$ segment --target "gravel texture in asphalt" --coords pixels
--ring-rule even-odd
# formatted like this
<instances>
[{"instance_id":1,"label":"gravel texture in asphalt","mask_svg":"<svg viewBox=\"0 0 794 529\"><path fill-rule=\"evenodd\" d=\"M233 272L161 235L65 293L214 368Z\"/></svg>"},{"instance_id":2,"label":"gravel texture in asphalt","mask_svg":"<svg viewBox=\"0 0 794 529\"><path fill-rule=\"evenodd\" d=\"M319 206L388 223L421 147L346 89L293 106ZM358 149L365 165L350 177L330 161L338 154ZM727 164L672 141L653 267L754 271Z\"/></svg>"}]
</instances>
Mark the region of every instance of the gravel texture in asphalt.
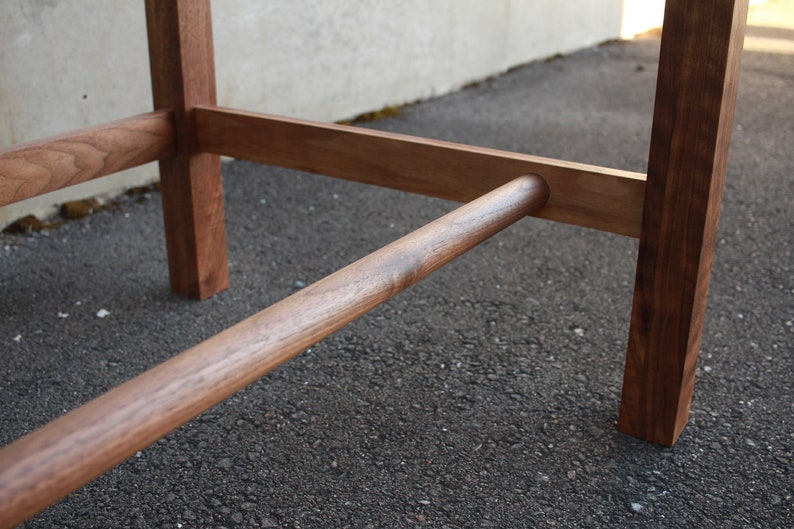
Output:
<instances>
[{"instance_id":1,"label":"gravel texture in asphalt","mask_svg":"<svg viewBox=\"0 0 794 529\"><path fill-rule=\"evenodd\" d=\"M794 527L793 425L794 283L794 178L794 54L746 51L710 295L690 423L672 450L619 434L616 427L637 247L635 239L532 219L515 225L27 522L25 528L406 527ZM159 194L122 199L112 208L37 235L0 235L0 444L5 444L455 207L450 202L243 162L224 164L231 289L200 303L169 294ZM649 139L659 39L648 35L630 42L606 44L551 61L534 63L447 96L403 108L397 116L365 126L644 172Z\"/></svg>"}]
</instances>

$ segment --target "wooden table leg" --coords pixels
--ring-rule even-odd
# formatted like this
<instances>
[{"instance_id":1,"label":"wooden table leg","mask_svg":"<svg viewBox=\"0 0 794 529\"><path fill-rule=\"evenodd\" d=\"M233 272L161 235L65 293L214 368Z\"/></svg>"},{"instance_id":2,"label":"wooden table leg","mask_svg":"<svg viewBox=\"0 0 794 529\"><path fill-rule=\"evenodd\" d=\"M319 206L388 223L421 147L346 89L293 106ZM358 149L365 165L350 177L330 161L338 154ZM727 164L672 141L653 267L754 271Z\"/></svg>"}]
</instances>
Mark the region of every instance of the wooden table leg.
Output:
<instances>
[{"instance_id":1,"label":"wooden table leg","mask_svg":"<svg viewBox=\"0 0 794 529\"><path fill-rule=\"evenodd\" d=\"M228 287L228 271L220 159L217 155L197 152L192 108L196 105L215 105L216 99L210 0L146 0L146 10L154 108L173 110L175 114L176 156L160 161L162 193L171 287L174 292L190 297L204 299Z\"/></svg>"},{"instance_id":2,"label":"wooden table leg","mask_svg":"<svg viewBox=\"0 0 794 529\"><path fill-rule=\"evenodd\" d=\"M688 419L695 370L700 344L736 95L740 60L748 7L748 0L706 0L695 2L684 0L668 0L666 5L648 169L631 324L619 423L619 429L629 434L670 446L674 444Z\"/></svg>"}]
</instances>

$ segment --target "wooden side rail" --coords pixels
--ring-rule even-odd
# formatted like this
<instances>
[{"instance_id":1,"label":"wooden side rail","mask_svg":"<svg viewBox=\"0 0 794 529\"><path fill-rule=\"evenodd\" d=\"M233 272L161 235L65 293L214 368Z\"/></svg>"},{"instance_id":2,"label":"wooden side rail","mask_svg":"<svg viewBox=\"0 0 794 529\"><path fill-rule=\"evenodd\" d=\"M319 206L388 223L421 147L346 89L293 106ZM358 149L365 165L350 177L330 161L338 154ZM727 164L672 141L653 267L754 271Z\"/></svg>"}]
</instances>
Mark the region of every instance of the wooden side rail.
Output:
<instances>
[{"instance_id":1,"label":"wooden side rail","mask_svg":"<svg viewBox=\"0 0 794 529\"><path fill-rule=\"evenodd\" d=\"M520 175L531 173L541 174L551 188L550 202L537 215L543 218L635 237L639 237L645 182L645 176L638 173L399 134L215 107L199 106L194 110L199 150L267 164L280 166L457 201L467 202Z\"/></svg>"},{"instance_id":2,"label":"wooden side rail","mask_svg":"<svg viewBox=\"0 0 794 529\"><path fill-rule=\"evenodd\" d=\"M116 388L4 448L0 454L0 529L13 527L73 491L251 383L356 318L380 304L519 219L542 208L550 195L544 179L530 174L514 180L327 277Z\"/></svg>"},{"instance_id":3,"label":"wooden side rail","mask_svg":"<svg viewBox=\"0 0 794 529\"><path fill-rule=\"evenodd\" d=\"M31 142L19 144L0 152L0 207L147 163L173 156L175 151L174 118L172 112L163 110L148 113Z\"/></svg>"}]
</instances>

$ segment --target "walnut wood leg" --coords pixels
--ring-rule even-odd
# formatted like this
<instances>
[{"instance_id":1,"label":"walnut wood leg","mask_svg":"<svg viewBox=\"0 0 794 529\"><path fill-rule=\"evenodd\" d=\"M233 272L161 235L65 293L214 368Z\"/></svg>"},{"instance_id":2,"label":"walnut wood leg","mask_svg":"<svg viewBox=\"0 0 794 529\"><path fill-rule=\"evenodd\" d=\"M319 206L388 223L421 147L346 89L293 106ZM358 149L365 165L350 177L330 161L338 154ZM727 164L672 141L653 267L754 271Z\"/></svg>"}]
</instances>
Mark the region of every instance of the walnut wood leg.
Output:
<instances>
[{"instance_id":1,"label":"walnut wood leg","mask_svg":"<svg viewBox=\"0 0 794 529\"><path fill-rule=\"evenodd\" d=\"M190 297L204 299L228 287L228 271L220 159L217 155L197 152L193 110L196 104L214 105L216 101L210 4L208 0L146 0L146 10L154 105L156 109L173 109L175 117L176 155L160 162L163 205L171 287L174 292Z\"/></svg>"},{"instance_id":2,"label":"walnut wood leg","mask_svg":"<svg viewBox=\"0 0 794 529\"><path fill-rule=\"evenodd\" d=\"M747 0L705 0L698 2L668 0L665 13L657 87L632 315L619 422L619 429L629 434L670 446L674 444L688 419L696 362L700 344L737 88L740 58L748 6Z\"/></svg>"}]
</instances>

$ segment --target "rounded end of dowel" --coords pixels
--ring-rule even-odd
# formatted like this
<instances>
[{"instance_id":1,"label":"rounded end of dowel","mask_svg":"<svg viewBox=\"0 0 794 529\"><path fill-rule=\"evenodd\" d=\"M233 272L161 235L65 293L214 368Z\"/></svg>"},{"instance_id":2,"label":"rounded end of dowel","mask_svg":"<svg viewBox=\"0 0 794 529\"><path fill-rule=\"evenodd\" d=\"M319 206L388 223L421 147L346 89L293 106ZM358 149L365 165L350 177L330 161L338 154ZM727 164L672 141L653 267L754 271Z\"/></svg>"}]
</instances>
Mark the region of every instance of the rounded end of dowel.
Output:
<instances>
[{"instance_id":1,"label":"rounded end of dowel","mask_svg":"<svg viewBox=\"0 0 794 529\"><path fill-rule=\"evenodd\" d=\"M513 181L520 183L520 189L531 196L531 202L530 200L528 215L533 215L546 205L550 196L550 187L547 181L541 175L534 173L528 173L517 178Z\"/></svg>"}]
</instances>

